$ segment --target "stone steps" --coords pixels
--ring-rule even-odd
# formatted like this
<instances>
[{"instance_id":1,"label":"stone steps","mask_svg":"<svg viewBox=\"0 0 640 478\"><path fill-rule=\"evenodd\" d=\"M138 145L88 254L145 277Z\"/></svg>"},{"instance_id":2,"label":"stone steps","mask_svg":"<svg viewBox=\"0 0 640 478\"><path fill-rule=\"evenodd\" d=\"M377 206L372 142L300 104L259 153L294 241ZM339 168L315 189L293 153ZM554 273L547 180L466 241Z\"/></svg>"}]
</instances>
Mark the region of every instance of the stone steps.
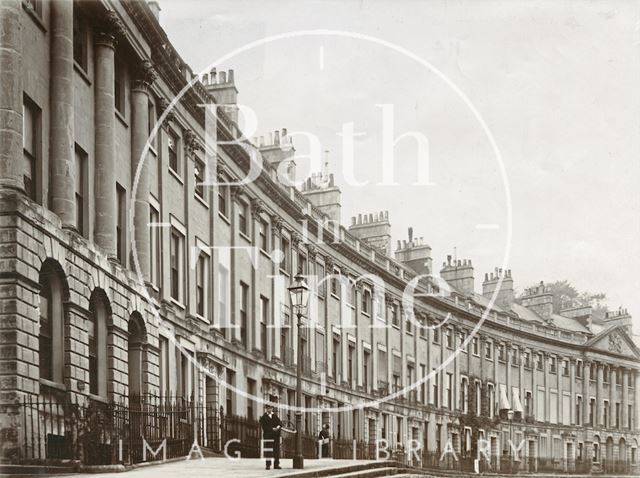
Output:
<instances>
[{"instance_id":1,"label":"stone steps","mask_svg":"<svg viewBox=\"0 0 640 478\"><path fill-rule=\"evenodd\" d=\"M337 478L375 478L387 476L392 476L401 474L404 474L404 470L400 469L396 467L381 467L383 468L378 468L345 473L336 475L331 475Z\"/></svg>"},{"instance_id":2,"label":"stone steps","mask_svg":"<svg viewBox=\"0 0 640 478\"><path fill-rule=\"evenodd\" d=\"M372 462L367 463L338 466L316 470L295 472L293 473L289 472L277 476L283 478L311 478L334 477L349 477L365 478L383 476L390 476L397 473L398 467L403 466L395 462L382 461ZM367 474L370 473L380 473L382 469L384 474ZM389 470L396 470L396 473L390 473Z\"/></svg>"}]
</instances>

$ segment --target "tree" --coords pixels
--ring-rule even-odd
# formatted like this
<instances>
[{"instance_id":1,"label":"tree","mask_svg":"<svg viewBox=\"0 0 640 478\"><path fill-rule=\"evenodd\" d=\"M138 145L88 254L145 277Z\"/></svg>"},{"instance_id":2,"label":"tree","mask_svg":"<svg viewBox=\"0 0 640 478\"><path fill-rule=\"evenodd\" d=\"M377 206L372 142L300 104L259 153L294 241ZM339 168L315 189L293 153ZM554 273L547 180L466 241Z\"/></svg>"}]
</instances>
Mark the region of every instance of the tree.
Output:
<instances>
[{"instance_id":1,"label":"tree","mask_svg":"<svg viewBox=\"0 0 640 478\"><path fill-rule=\"evenodd\" d=\"M545 284L545 287L550 290L553 296L553 312L558 313L562 310L575 307L586 306L591 306L593 310L593 318L596 320L602 319L609 308L604 303L607 294L600 292L595 293L583 291L578 291L568 280L560 280ZM531 287L536 288L537 284Z\"/></svg>"}]
</instances>

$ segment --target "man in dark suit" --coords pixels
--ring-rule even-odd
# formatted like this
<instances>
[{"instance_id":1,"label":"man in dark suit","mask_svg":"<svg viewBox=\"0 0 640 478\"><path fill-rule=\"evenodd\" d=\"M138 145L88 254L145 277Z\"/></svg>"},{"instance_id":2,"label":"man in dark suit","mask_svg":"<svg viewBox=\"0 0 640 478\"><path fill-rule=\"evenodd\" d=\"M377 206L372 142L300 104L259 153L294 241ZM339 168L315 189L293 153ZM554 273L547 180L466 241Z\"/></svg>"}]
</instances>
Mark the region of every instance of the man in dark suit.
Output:
<instances>
[{"instance_id":1,"label":"man in dark suit","mask_svg":"<svg viewBox=\"0 0 640 478\"><path fill-rule=\"evenodd\" d=\"M271 458L273 458L274 465L274 469L281 469L279 464L280 452L280 436L282 424L271 405L265 405L265 413L261 416L260 423L262 430L263 449L265 450L266 464L266 470L270 469L271 465Z\"/></svg>"}]
</instances>

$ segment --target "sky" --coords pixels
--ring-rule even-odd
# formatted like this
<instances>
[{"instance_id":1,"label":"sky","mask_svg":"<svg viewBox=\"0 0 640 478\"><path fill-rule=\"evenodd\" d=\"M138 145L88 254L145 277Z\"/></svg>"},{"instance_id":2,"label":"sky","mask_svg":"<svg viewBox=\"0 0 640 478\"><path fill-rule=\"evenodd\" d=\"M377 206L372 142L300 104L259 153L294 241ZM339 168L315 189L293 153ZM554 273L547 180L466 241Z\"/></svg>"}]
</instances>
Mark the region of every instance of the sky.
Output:
<instances>
[{"instance_id":1,"label":"sky","mask_svg":"<svg viewBox=\"0 0 640 478\"><path fill-rule=\"evenodd\" d=\"M263 42L221 61L218 70L234 69L239 102L254 110L259 124L255 135L268 136L272 131L288 127L298 154L298 178L312 170L305 158L311 147L308 138L296 132L310 132L328 152L329 167L342 191L342 222L346 227L356 214L389 210L393 240L406 239L408 226L430 246L437 271L448 254L473 261L478 292L485 273L507 265L519 291L541 281L568 280L580 290L606 293L609 308L627 307L634 316L635 330L640 330L640 87L640 3L636 1L416 1L160 0L160 22L177 50L195 72L205 71L222 57L255 41L290 32L316 31ZM382 185L383 111L393 107L393 139L407 133L394 147L394 185ZM343 128L352 122L354 130L352 174L348 164ZM428 140L428 155L419 155L417 134ZM428 181L417 181L420 172L428 164ZM509 210L512 234L509 242Z\"/></svg>"}]
</instances>

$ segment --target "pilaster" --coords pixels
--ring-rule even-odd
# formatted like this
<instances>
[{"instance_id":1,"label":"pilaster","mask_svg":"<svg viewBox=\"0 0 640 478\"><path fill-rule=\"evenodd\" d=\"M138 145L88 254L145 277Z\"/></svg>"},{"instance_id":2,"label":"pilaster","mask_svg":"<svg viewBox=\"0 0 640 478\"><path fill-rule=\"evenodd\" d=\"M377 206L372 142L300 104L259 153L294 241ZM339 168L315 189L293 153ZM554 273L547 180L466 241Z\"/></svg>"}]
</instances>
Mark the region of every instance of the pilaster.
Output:
<instances>
[{"instance_id":1,"label":"pilaster","mask_svg":"<svg viewBox=\"0 0 640 478\"><path fill-rule=\"evenodd\" d=\"M96 36L94 53L95 57L95 175L94 188L96 216L95 220L94 237L96 244L102 248L109 257L115 257L117 253L116 225L117 221L116 175L115 148L115 105L114 101L115 63L115 48L117 41L117 36L122 32L122 26L112 11L106 18Z\"/></svg>"},{"instance_id":2,"label":"pilaster","mask_svg":"<svg viewBox=\"0 0 640 478\"><path fill-rule=\"evenodd\" d=\"M23 82L22 33L21 23L22 7L22 0L8 0L0 2L0 49L0 112L0 186L24 191L22 162L23 152L22 124Z\"/></svg>"},{"instance_id":3,"label":"pilaster","mask_svg":"<svg viewBox=\"0 0 640 478\"><path fill-rule=\"evenodd\" d=\"M75 192L74 107L73 11L74 3L70 1L55 0L50 3L51 13L50 99L51 109L49 159L50 181L50 209L60 217L63 227L76 228L75 207ZM113 89L113 79L111 85Z\"/></svg>"},{"instance_id":4,"label":"pilaster","mask_svg":"<svg viewBox=\"0 0 640 478\"><path fill-rule=\"evenodd\" d=\"M134 208L134 218L133 243L135 248L134 255L134 267L139 268L139 274L146 284L150 278L150 241L149 220L150 216L149 209L149 175L148 158L144 151L149 139L148 133L149 123L149 89L156 76L154 69L149 61L144 61L136 68L131 94L132 111L131 126L131 151L132 185L131 191Z\"/></svg>"}]
</instances>

